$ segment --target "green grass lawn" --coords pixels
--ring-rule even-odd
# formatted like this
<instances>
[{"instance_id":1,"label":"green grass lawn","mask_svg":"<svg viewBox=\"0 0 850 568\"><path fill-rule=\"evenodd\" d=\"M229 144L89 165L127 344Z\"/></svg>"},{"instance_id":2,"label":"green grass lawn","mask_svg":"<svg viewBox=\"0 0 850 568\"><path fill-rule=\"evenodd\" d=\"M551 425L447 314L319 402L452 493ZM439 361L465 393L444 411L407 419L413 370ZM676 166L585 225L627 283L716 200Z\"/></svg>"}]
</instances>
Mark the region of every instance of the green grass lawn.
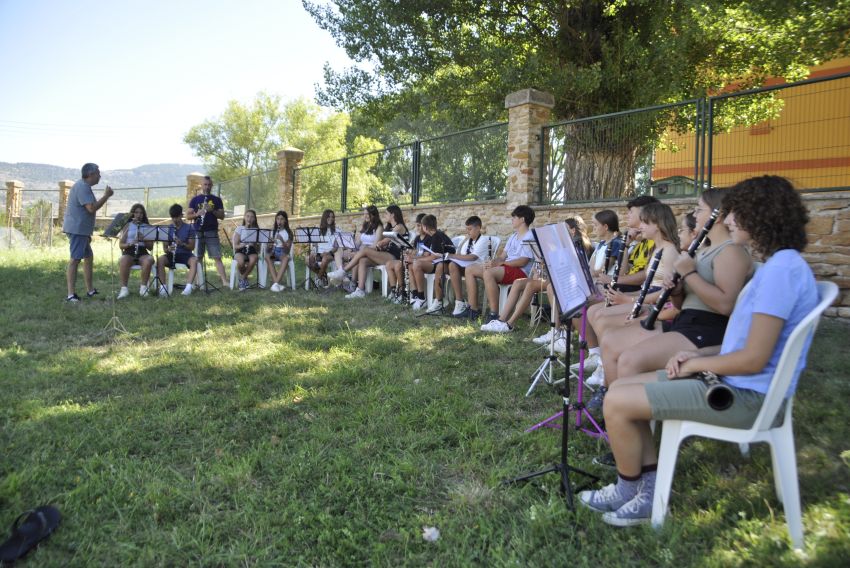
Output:
<instances>
[{"instance_id":1,"label":"green grass lawn","mask_svg":"<svg viewBox=\"0 0 850 568\"><path fill-rule=\"evenodd\" d=\"M375 297L347 302L341 294L273 293L257 290L145 300L135 295L116 304L116 314L130 333L112 341L98 334L112 317L108 245L96 247L96 285L104 294L75 306L63 303L66 250L0 252L0 279L3 296L0 314L0 527L7 527L21 511L44 503L55 504L64 516L61 527L28 560L33 565L291 566L398 565L639 566L847 565L850 560L850 451L848 325L825 319L816 337L795 405L795 426L807 547L803 557L790 550L784 516L773 490L769 451L758 445L747 460L733 446L699 439L684 445L674 483L670 514L663 530L608 528L594 512L566 509L554 474L523 486L500 486L502 479L552 463L559 457L559 432L547 428L527 435L523 429L560 410L560 398L545 385L525 399L528 379L543 357L528 340L533 333L525 322L510 336L483 335L475 326L445 318L413 318L410 311ZM614 473L592 466L590 459L606 448L583 434L571 435L570 461L610 480ZM422 539L423 527L438 527L441 536L435 543ZM132 274L130 291L138 291L138 273Z\"/></svg>"}]
</instances>

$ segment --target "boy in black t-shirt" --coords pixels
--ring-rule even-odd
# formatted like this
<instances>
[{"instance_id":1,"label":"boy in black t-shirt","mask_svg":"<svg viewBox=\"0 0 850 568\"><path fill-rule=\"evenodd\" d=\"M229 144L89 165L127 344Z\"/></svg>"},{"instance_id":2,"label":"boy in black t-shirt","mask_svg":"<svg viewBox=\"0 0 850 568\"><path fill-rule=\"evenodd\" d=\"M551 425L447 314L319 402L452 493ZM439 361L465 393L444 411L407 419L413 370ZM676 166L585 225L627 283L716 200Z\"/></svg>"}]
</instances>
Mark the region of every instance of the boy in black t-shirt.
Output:
<instances>
[{"instance_id":1,"label":"boy in black t-shirt","mask_svg":"<svg viewBox=\"0 0 850 568\"><path fill-rule=\"evenodd\" d=\"M414 299L412 308L416 310L422 309L427 305L424 291L426 287L426 274L435 273L436 263L441 264L445 254L455 252L454 244L444 232L438 230L436 217L432 215L426 215L422 220L422 226L425 236L422 242L431 252L427 251L411 265L412 285L411 295Z\"/></svg>"}]
</instances>

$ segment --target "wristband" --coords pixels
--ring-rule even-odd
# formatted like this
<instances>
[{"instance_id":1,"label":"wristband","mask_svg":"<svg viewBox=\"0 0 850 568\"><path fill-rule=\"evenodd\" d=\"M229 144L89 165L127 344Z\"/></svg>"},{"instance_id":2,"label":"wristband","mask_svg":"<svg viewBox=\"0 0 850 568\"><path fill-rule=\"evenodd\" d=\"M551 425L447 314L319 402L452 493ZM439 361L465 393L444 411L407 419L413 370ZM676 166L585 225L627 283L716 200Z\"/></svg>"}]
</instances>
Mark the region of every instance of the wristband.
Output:
<instances>
[{"instance_id":1,"label":"wristband","mask_svg":"<svg viewBox=\"0 0 850 568\"><path fill-rule=\"evenodd\" d=\"M698 272L697 270L693 270L689 272L682 276L682 281L684 282L687 277L693 274Z\"/></svg>"}]
</instances>

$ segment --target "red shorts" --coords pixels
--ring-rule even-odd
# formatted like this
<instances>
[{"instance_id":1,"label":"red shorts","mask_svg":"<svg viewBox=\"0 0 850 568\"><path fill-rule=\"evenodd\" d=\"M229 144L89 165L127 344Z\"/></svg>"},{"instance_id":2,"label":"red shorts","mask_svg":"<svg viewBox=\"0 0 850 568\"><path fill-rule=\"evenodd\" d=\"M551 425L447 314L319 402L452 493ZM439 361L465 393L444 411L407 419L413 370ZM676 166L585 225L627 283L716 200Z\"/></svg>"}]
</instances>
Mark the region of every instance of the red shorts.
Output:
<instances>
[{"instance_id":1,"label":"red shorts","mask_svg":"<svg viewBox=\"0 0 850 568\"><path fill-rule=\"evenodd\" d=\"M528 277L524 271L520 268L506 265L502 265L504 271L504 275L502 279L499 284L507 285L512 284L516 280Z\"/></svg>"}]
</instances>

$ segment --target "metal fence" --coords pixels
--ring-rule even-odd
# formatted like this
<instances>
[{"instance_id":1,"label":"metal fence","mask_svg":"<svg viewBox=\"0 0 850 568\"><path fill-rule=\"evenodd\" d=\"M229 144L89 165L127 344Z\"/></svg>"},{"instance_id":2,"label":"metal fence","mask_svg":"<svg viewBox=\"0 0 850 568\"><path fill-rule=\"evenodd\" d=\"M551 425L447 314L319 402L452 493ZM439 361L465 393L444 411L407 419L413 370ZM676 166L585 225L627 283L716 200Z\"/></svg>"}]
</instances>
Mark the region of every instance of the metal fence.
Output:
<instances>
[{"instance_id":1,"label":"metal fence","mask_svg":"<svg viewBox=\"0 0 850 568\"><path fill-rule=\"evenodd\" d=\"M278 207L278 169L274 169L219 183L214 190L222 199L227 215L242 216L245 210L252 209L260 213L264 213L276 211Z\"/></svg>"},{"instance_id":2,"label":"metal fence","mask_svg":"<svg viewBox=\"0 0 850 568\"><path fill-rule=\"evenodd\" d=\"M344 211L356 209L365 204L380 206L395 203L401 205L414 205L422 203L447 203L493 199L505 197L507 172L507 123L499 123L348 157L338 160L303 166L294 171L294 183L299 189L301 214L317 214L327 207Z\"/></svg>"},{"instance_id":3,"label":"metal fence","mask_svg":"<svg viewBox=\"0 0 850 568\"><path fill-rule=\"evenodd\" d=\"M731 184L751 175L774 174L787 177L802 191L850 189L850 73L689 101L562 122L544 127L541 134L541 180L536 200L539 205L617 199L642 194L664 197L694 195L705 187Z\"/></svg>"}]
</instances>

